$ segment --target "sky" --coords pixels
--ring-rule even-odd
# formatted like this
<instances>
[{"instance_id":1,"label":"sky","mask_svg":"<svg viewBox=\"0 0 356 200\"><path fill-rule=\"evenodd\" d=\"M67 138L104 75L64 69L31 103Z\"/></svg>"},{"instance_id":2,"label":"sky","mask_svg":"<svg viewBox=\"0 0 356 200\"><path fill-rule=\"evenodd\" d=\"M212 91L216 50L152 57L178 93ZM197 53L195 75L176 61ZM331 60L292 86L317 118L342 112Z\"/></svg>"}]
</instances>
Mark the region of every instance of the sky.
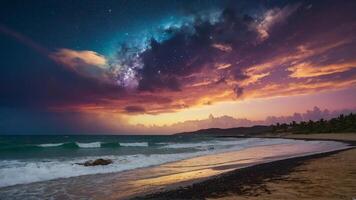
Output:
<instances>
[{"instance_id":1,"label":"sky","mask_svg":"<svg viewBox=\"0 0 356 200\"><path fill-rule=\"evenodd\" d=\"M356 11L356 1L266 0L226 1L222 0L176 1L160 1L115 0L95 1L71 0L65 1L5 0L0 2L0 134L161 134L215 127L249 126L259 124L268 124L280 121L326 118L345 112L356 111Z\"/></svg>"}]
</instances>

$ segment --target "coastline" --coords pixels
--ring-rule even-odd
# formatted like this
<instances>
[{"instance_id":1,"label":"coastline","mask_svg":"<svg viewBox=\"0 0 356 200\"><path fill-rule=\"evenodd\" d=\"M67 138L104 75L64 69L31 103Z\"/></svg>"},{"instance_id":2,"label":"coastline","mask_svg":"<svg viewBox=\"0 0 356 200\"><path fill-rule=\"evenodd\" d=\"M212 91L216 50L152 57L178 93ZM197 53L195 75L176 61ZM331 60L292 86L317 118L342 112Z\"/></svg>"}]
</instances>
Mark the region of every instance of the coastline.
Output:
<instances>
[{"instance_id":1,"label":"coastline","mask_svg":"<svg viewBox=\"0 0 356 200\"><path fill-rule=\"evenodd\" d=\"M239 168L246 168L263 163L267 163L278 160L283 160L289 158L349 148L345 143L334 142L330 142L287 140L269 140L253 139L249 140L241 140L242 144L252 142L253 146L246 148L235 146L238 148L230 151L189 158L150 167L146 167L115 173L94 174L75 177L65 178L6 187L0 189L0 199L13 199L14 196L18 199L24 199L28 198L29 193L33 199L46 199L50 198L54 199L77 198L106 199L127 199L139 196L142 196L187 186L204 181ZM224 141L236 140L231 138Z\"/></svg>"},{"instance_id":2,"label":"coastline","mask_svg":"<svg viewBox=\"0 0 356 200\"><path fill-rule=\"evenodd\" d=\"M330 133L310 134L290 134L286 133L288 134L272 135L268 134L264 134L253 136L246 136L230 135L226 135L218 136L216 137L229 138L264 138L277 139L275 138L282 139L293 139L298 140L313 141L317 140L318 141L334 141L346 143L350 145L356 146L356 133Z\"/></svg>"},{"instance_id":3,"label":"coastline","mask_svg":"<svg viewBox=\"0 0 356 200\"><path fill-rule=\"evenodd\" d=\"M291 135L276 136L272 137L267 135L260 138L278 138L304 140L320 140L344 142L350 145L350 148L328 152L291 158L259 164L243 168L237 169L215 176L209 177L205 180L198 182L193 182L187 186L183 186L173 189L131 198L135 200L141 200L155 199L159 200L172 199L220 199L224 200L237 199L249 199L253 198L260 199L292 198L297 196L302 197L296 190L291 188L292 192L280 194L276 198L275 194L278 193L269 188L269 185L273 184L280 188L286 185L292 185L299 182L300 185L310 185L311 180L297 180L298 178L291 180L285 178L293 175L297 177L302 173L297 170L307 171L303 173L314 173L306 176L319 176L328 168L338 171L337 167L323 160L333 159L341 161L340 166L347 164L348 162L355 163L356 159L351 158L344 155L356 155L355 144L356 146L355 134L351 133L349 134L329 134ZM356 196L356 191L349 188L345 195L350 199ZM356 178L356 165L350 168L352 176ZM334 188L336 194L340 196L346 191L338 191L338 188ZM316 199L318 196L310 197L307 196L306 199ZM319 199L336 199L325 196ZM325 179L332 177L327 174ZM248 137L236 136L240 138L250 138ZM315 171L313 168L318 168L319 171ZM303 169L311 166L311 169ZM226 137L237 137L235 136L223 136ZM349 173L346 169L344 173ZM321 165L321 167L315 167ZM334 177L336 180L338 177Z\"/></svg>"}]
</instances>

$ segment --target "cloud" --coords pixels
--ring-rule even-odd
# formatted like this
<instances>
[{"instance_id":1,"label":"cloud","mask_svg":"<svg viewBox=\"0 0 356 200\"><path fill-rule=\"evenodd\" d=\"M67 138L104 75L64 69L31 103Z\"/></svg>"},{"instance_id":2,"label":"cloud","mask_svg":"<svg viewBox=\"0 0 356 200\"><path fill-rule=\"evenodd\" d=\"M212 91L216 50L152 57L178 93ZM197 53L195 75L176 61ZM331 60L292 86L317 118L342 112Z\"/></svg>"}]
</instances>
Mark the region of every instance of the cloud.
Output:
<instances>
[{"instance_id":1,"label":"cloud","mask_svg":"<svg viewBox=\"0 0 356 200\"><path fill-rule=\"evenodd\" d=\"M217 63L215 64L217 68L217 69L221 70L226 69L232 66L230 63Z\"/></svg>"},{"instance_id":2,"label":"cloud","mask_svg":"<svg viewBox=\"0 0 356 200\"><path fill-rule=\"evenodd\" d=\"M1 95L0 102L5 105L43 106L51 110L69 109L84 112L101 111L125 114L132 114L144 113L153 115L212 104L224 101L308 94L322 91L339 89L354 86L356 73L354 67L356 51L355 24L355 3L345 3L339 4L329 0L328 3L314 2L312 7L304 3L287 5L288 3L261 4L258 10L239 9L229 6L214 15L214 21L206 17L193 16L188 23L182 23L178 26L161 30L164 39L150 38L143 49L127 44L119 47L113 59L92 51L77 51L69 49L60 49L50 54L50 58L56 61L42 66L37 63L30 63L36 70L24 67L24 72L13 72L17 75L11 80L1 77L0 82ZM36 71L41 71L41 79Z\"/></svg>"},{"instance_id":3,"label":"cloud","mask_svg":"<svg viewBox=\"0 0 356 200\"><path fill-rule=\"evenodd\" d=\"M82 65L90 65L99 67L104 68L107 62L105 57L93 51L77 51L69 49L59 49L59 50L51 55L53 59L54 59L67 65L72 67L76 67Z\"/></svg>"},{"instance_id":4,"label":"cloud","mask_svg":"<svg viewBox=\"0 0 356 200\"><path fill-rule=\"evenodd\" d=\"M236 97L241 97L243 94L243 88L241 87L237 87L239 86L235 87L235 90L234 91L236 95Z\"/></svg>"},{"instance_id":5,"label":"cloud","mask_svg":"<svg viewBox=\"0 0 356 200\"><path fill-rule=\"evenodd\" d=\"M330 111L327 109L322 110L318 107L316 106L311 110L307 110L306 112L302 113L294 113L293 115L287 116L268 116L264 121L265 124L285 123L289 123L293 121L299 122L301 121L305 121L314 120L312 121L318 120L322 118L327 120L333 118L337 117L341 114L346 114L355 113L356 109L355 108L351 109L346 109Z\"/></svg>"},{"instance_id":6,"label":"cloud","mask_svg":"<svg viewBox=\"0 0 356 200\"><path fill-rule=\"evenodd\" d=\"M224 44L220 44L216 43L218 44L213 44L212 47L213 47L220 50L224 52L231 52L232 51L232 47L229 45Z\"/></svg>"},{"instance_id":7,"label":"cloud","mask_svg":"<svg viewBox=\"0 0 356 200\"><path fill-rule=\"evenodd\" d=\"M312 8L306 4L297 4L268 7L257 16L239 12L231 8L224 9L213 22L200 17L186 25L167 30L170 36L163 40L151 39L147 48L141 51L136 51L127 47L119 50L119 55L116 59L120 61L117 68L120 72L115 74L119 84L125 87L130 84L132 93L127 94L123 98L113 103L119 112L128 112L122 108L128 105L139 105L145 108L145 114L157 114L167 112L173 112L192 107L213 104L217 102L243 99L264 98L315 93L325 90L340 89L353 86L355 73L349 63L352 63L352 46L356 43L349 15L353 15L350 10L342 5L336 9L344 10L343 15L336 21L320 24L319 18L326 15L334 9L315 3ZM172 100L162 103L153 101L138 103L147 95L155 96L155 99L167 98ZM261 41L261 35L258 29L263 29L269 34ZM296 67L308 62L314 69ZM301 75L300 71L307 72L309 76L297 77L295 73ZM338 30L329 28L343 24Z\"/></svg>"},{"instance_id":8,"label":"cloud","mask_svg":"<svg viewBox=\"0 0 356 200\"><path fill-rule=\"evenodd\" d=\"M261 87L257 90L251 90L245 91L244 97L252 99L257 98L263 98L278 97L298 95L305 94L310 94L328 90L335 90L353 87L356 85L356 76L354 71L353 73L348 75L344 74L339 74L340 77L338 79L330 80L324 79L308 80L304 80L297 82L288 83L282 84L267 84Z\"/></svg>"},{"instance_id":9,"label":"cloud","mask_svg":"<svg viewBox=\"0 0 356 200\"><path fill-rule=\"evenodd\" d=\"M91 77L99 79L104 79L102 80L108 79L108 75L111 75L107 67L107 60L104 56L97 53L98 52L91 51L85 50L87 51L79 51L68 49L60 49L50 54L50 58L74 71L80 75L85 76Z\"/></svg>"},{"instance_id":10,"label":"cloud","mask_svg":"<svg viewBox=\"0 0 356 200\"><path fill-rule=\"evenodd\" d=\"M298 4L294 4L296 5L289 5L282 8L274 8L266 11L262 16L261 20L259 20L256 24L252 24L258 33L261 41L265 40L269 37L271 29L276 25L278 24L286 21L288 17L296 11L300 5Z\"/></svg>"},{"instance_id":11,"label":"cloud","mask_svg":"<svg viewBox=\"0 0 356 200\"><path fill-rule=\"evenodd\" d=\"M287 70L292 72L292 74L290 74L291 77L296 78L314 77L338 73L348 71L356 68L356 62L346 63L337 63L329 65L323 66L314 66L310 63L305 62L293 66L288 68Z\"/></svg>"},{"instance_id":12,"label":"cloud","mask_svg":"<svg viewBox=\"0 0 356 200\"><path fill-rule=\"evenodd\" d=\"M277 123L290 123L293 121L299 122L301 121L318 120L322 118L325 119L330 119L339 116L340 114L344 114L355 113L356 109L346 109L330 111L327 109L321 109L315 106L312 110L307 110L303 113L296 112L291 115L281 116L269 116L262 120L252 120L244 118L236 118L229 116L225 116L215 117L212 115L204 119L198 120L189 120L182 122L176 123L169 126L145 126L141 125L141 130L146 130L148 132L152 131L157 132L174 133L183 132L194 131L202 129L217 128L226 128L243 127L247 127L257 125L269 125Z\"/></svg>"},{"instance_id":13,"label":"cloud","mask_svg":"<svg viewBox=\"0 0 356 200\"><path fill-rule=\"evenodd\" d=\"M124 108L127 113L141 113L145 112L145 109L143 107L137 106L127 106Z\"/></svg>"},{"instance_id":14,"label":"cloud","mask_svg":"<svg viewBox=\"0 0 356 200\"><path fill-rule=\"evenodd\" d=\"M246 86L257 83L259 80L264 78L265 77L269 76L272 73L268 72L264 72L266 73L259 73L255 74L251 73L251 74L246 73L248 77L248 78L244 80L241 82L241 86Z\"/></svg>"}]
</instances>

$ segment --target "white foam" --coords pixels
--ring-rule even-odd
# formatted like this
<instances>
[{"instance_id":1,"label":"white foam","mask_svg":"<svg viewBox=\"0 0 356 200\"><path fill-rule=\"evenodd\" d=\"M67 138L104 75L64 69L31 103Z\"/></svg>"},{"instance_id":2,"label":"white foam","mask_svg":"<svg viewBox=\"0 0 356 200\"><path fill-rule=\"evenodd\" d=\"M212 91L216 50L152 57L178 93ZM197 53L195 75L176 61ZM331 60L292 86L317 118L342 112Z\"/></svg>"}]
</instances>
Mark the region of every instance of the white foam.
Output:
<instances>
[{"instance_id":1,"label":"white foam","mask_svg":"<svg viewBox=\"0 0 356 200\"><path fill-rule=\"evenodd\" d=\"M55 147L63 145L65 143L50 143L46 144L40 144L36 146L43 147Z\"/></svg>"},{"instance_id":2,"label":"white foam","mask_svg":"<svg viewBox=\"0 0 356 200\"><path fill-rule=\"evenodd\" d=\"M220 144L215 146L217 148L201 150L195 152L185 153L163 154L157 154L145 155L141 154L133 155L120 155L102 156L99 158L109 159L113 160L113 164L103 166L86 167L75 163L82 163L88 160L93 160L100 157L67 158L66 160L53 159L39 160L0 160L0 187L9 186L19 184L23 184L41 181L72 177L83 175L109 173L163 164L164 163L176 161L194 157L238 150L259 146L275 144L299 144L307 143L314 146L323 145L336 147L337 145L343 143L329 142L321 142L308 141L276 139L255 139L248 139L229 141L225 140L221 141L211 141L207 143L203 142L203 146L211 143ZM78 143L85 148L90 148L101 147L99 142L94 143ZM225 148L221 148L221 144L228 144ZM192 147L192 142L188 144ZM184 146L190 146L185 143ZM173 144L168 144L172 147Z\"/></svg>"},{"instance_id":3,"label":"white foam","mask_svg":"<svg viewBox=\"0 0 356 200\"><path fill-rule=\"evenodd\" d=\"M134 146L139 147L145 147L149 146L147 142L136 142L134 143L120 143L119 142L120 146L131 147L136 147Z\"/></svg>"},{"instance_id":4,"label":"white foam","mask_svg":"<svg viewBox=\"0 0 356 200\"><path fill-rule=\"evenodd\" d=\"M0 187L9 186L19 184L23 184L41 181L50 180L61 178L65 178L83 175L117 172L138 168L151 166L193 157L201 155L205 155L208 153L200 152L193 153L169 154L137 155L115 156L102 156L101 158L113 160L113 164L105 166L86 167L75 163L82 163L88 160L93 160L100 157L88 157L75 160L68 160L64 161L54 160L46 160L45 162L35 161L29 161L25 162L19 161L0 161Z\"/></svg>"},{"instance_id":5,"label":"white foam","mask_svg":"<svg viewBox=\"0 0 356 200\"><path fill-rule=\"evenodd\" d=\"M82 143L76 142L77 145L81 148L99 148L101 147L101 143L99 142L86 143Z\"/></svg>"}]
</instances>

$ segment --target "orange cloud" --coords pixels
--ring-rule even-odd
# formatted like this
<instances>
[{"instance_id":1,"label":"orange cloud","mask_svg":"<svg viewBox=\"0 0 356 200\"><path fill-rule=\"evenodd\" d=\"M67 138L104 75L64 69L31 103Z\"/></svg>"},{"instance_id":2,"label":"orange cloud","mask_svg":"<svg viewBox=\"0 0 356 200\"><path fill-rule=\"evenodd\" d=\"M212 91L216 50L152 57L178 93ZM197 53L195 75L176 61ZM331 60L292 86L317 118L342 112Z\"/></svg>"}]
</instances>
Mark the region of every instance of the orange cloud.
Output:
<instances>
[{"instance_id":1,"label":"orange cloud","mask_svg":"<svg viewBox=\"0 0 356 200\"><path fill-rule=\"evenodd\" d=\"M290 74L291 77L296 78L314 77L319 76L332 74L347 71L351 69L356 68L356 62L344 63L340 63L322 66L316 66L311 63L305 62L298 64L288 68L287 70L292 72L292 74Z\"/></svg>"},{"instance_id":2,"label":"orange cloud","mask_svg":"<svg viewBox=\"0 0 356 200\"><path fill-rule=\"evenodd\" d=\"M255 74L246 74L250 77L246 79L240 82L241 86L248 86L248 85L256 83L261 79L270 75L271 73L269 72L265 72L267 73Z\"/></svg>"},{"instance_id":3,"label":"orange cloud","mask_svg":"<svg viewBox=\"0 0 356 200\"><path fill-rule=\"evenodd\" d=\"M254 75L264 73L276 68L289 65L293 65L299 63L304 62L312 57L316 56L320 56L327 52L352 42L352 39L342 39L325 44L321 44L317 42L313 43L308 43L302 44L297 46L294 51L290 52L282 52L276 56L273 57L261 63L250 66L244 72L249 75Z\"/></svg>"},{"instance_id":4,"label":"orange cloud","mask_svg":"<svg viewBox=\"0 0 356 200\"><path fill-rule=\"evenodd\" d=\"M232 64L226 63L220 63L216 64L217 69L221 70L222 69L226 69L232 66L230 65Z\"/></svg>"},{"instance_id":5,"label":"orange cloud","mask_svg":"<svg viewBox=\"0 0 356 200\"><path fill-rule=\"evenodd\" d=\"M246 98L250 99L259 98L269 98L276 97L289 96L305 94L309 94L323 91L328 90L334 90L352 87L356 85L356 74L347 80L322 81L320 82L314 82L310 80L305 80L301 82L294 82L283 84L279 84L275 83L269 84L257 89L257 88L250 90L246 91L245 94Z\"/></svg>"},{"instance_id":6,"label":"orange cloud","mask_svg":"<svg viewBox=\"0 0 356 200\"><path fill-rule=\"evenodd\" d=\"M65 66L69 69L72 70L80 75L88 77L95 78L102 81L110 81L111 74L107 67L107 60L104 56L97 53L93 51L77 51L69 49L59 49L59 50L49 55L51 59Z\"/></svg>"},{"instance_id":7,"label":"orange cloud","mask_svg":"<svg viewBox=\"0 0 356 200\"><path fill-rule=\"evenodd\" d=\"M69 110L79 110L83 112L99 112L118 113L130 115L144 114L157 115L163 113L168 113L177 112L184 109L209 105L220 102L242 99L249 100L247 99L266 98L316 93L322 91L340 89L354 86L356 83L356 74L347 78L331 79L319 79L318 76L345 72L353 68L355 62L348 62L316 67L311 70L298 67L295 72L299 76L286 74L280 80L276 79L269 81L265 79L274 74L273 69L283 66L282 70L292 70L287 63L303 63L304 60L332 49L344 43L335 43L332 45L322 46L314 49L307 45L300 45L296 54L290 54L280 55L265 62L248 68L244 71L248 78L241 80L237 80L233 78L231 74L224 74L225 70L221 70L215 67L205 67L202 71L191 74L178 80L182 84L181 91L162 90L153 92L147 91L130 91L122 95L122 98L114 98L101 99L99 105L98 103L71 105L60 109ZM243 93L240 95L235 94L236 86L243 87ZM296 77L304 77L301 79L296 79ZM220 78L223 73L224 78ZM301 66L297 64L292 66Z\"/></svg>"},{"instance_id":8,"label":"orange cloud","mask_svg":"<svg viewBox=\"0 0 356 200\"><path fill-rule=\"evenodd\" d=\"M147 53L144 58L153 60L159 57L163 62L149 62L145 63L140 60L136 60L128 65L124 74L137 81L131 89L124 88L125 92L116 96L111 93L101 99L99 103L95 103L71 105L70 109L78 109L84 112L88 111L92 112L101 111L131 115L138 115L143 114L156 115L176 112L194 107L200 107L220 102L244 99L244 100L315 93L326 90L332 90L355 86L355 75L346 77L343 73L354 69L356 63L347 54L339 56L355 42L354 36L342 35L336 30L321 33L316 37L308 37L282 36L289 40L270 38L278 41L266 44L274 27L297 10L298 6L294 6L271 10L267 12L262 21L256 28L260 31L260 37L266 42L248 43L246 47L237 43L227 44L222 41L212 41L208 46L212 53L205 56L205 50L186 58L186 62L178 62L173 67L171 62L166 62L166 54ZM105 72L106 61L104 57L94 52L86 51L76 51L63 49L53 54L56 59L70 66L81 73L88 74L85 70L90 66ZM145 70L137 70L142 73L128 73L138 61ZM143 90L137 89L137 85L143 86L150 85L153 87ZM161 53L171 49L170 45L163 45ZM167 87L170 83L177 88ZM324 75L334 75L323 79ZM329 63L315 65L312 63ZM119 65L117 70L122 69ZM146 81L142 81L144 77Z\"/></svg>"},{"instance_id":9,"label":"orange cloud","mask_svg":"<svg viewBox=\"0 0 356 200\"><path fill-rule=\"evenodd\" d=\"M51 57L55 60L65 64L69 66L74 67L85 64L99 67L103 67L105 66L107 61L105 57L93 51L77 51L69 49L60 49L56 52L51 54Z\"/></svg>"}]
</instances>

